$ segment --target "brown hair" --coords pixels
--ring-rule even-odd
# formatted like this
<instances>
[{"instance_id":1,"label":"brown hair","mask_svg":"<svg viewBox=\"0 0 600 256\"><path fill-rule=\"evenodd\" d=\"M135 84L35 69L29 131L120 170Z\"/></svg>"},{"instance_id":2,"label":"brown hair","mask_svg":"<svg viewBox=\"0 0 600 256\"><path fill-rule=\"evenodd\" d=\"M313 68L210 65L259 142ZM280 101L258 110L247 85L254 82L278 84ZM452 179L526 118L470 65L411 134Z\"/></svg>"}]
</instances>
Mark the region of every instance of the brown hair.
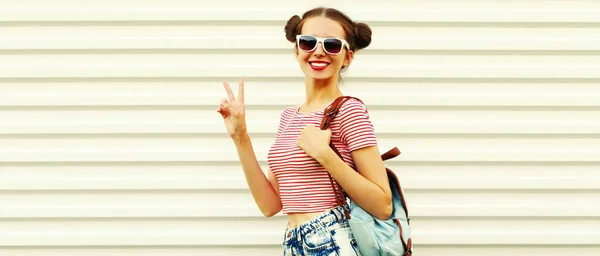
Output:
<instances>
[{"instance_id":1,"label":"brown hair","mask_svg":"<svg viewBox=\"0 0 600 256\"><path fill-rule=\"evenodd\" d=\"M371 42L372 31L368 25L364 23L358 23L354 22L345 14L340 11L333 8L318 7L308 11L303 14L302 18L297 15L292 16L288 21L284 29L287 40L296 43L296 35L300 34L303 25L307 18L318 16L322 16L337 21L342 27L345 33L346 39L352 51L357 51L367 47Z\"/></svg>"}]
</instances>

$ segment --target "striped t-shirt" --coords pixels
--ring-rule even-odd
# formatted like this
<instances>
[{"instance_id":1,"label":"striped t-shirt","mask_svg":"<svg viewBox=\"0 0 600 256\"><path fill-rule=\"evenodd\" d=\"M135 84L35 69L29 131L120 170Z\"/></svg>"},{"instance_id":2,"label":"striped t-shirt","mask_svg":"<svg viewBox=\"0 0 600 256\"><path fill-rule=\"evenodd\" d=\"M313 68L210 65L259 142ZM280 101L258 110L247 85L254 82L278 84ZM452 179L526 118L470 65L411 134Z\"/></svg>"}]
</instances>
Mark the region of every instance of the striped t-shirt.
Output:
<instances>
[{"instance_id":1,"label":"striped t-shirt","mask_svg":"<svg viewBox=\"0 0 600 256\"><path fill-rule=\"evenodd\" d=\"M299 106L286 107L282 113L275 141L268 153L268 165L277 180L284 213L300 213L325 211L337 205L334 191L333 191L327 171L322 165L297 146L296 142L303 128L309 124L319 128L323 117L323 110L309 113L299 113ZM332 133L331 140L333 144L342 156L344 161L355 169L355 165L350 152L360 148L377 145L374 129L365 106L359 100L351 99L344 102L338 114L331 123L330 128ZM334 183L338 190L341 191L340 187Z\"/></svg>"}]
</instances>

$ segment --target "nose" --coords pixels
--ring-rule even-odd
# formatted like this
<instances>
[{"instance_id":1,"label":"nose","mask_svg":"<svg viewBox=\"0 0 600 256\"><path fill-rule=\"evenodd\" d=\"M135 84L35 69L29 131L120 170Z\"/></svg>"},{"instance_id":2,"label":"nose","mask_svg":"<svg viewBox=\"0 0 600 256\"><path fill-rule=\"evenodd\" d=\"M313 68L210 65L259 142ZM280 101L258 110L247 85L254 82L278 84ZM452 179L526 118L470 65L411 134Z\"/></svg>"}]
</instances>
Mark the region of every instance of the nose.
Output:
<instances>
[{"instance_id":1,"label":"nose","mask_svg":"<svg viewBox=\"0 0 600 256\"><path fill-rule=\"evenodd\" d=\"M325 55L325 52L323 48L323 45L320 41L317 45L317 46L313 53L315 55L321 56Z\"/></svg>"}]
</instances>

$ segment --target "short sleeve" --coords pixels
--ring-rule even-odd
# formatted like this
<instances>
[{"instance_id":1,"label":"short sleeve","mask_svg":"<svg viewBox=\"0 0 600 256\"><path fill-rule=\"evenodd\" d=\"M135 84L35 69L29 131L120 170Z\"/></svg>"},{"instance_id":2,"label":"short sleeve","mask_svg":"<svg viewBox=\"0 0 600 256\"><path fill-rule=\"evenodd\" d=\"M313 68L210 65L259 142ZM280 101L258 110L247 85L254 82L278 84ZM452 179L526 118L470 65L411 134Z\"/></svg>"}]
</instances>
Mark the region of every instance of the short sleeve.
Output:
<instances>
[{"instance_id":1,"label":"short sleeve","mask_svg":"<svg viewBox=\"0 0 600 256\"><path fill-rule=\"evenodd\" d=\"M289 122L292 111L292 109L291 107L287 107L281 112L280 117L278 124L278 128L276 133L276 137L279 137L285 130Z\"/></svg>"},{"instance_id":2,"label":"short sleeve","mask_svg":"<svg viewBox=\"0 0 600 256\"><path fill-rule=\"evenodd\" d=\"M345 102L340 109L337 117L339 121L340 140L348 146L349 151L353 151L362 148L370 146L377 146L377 141L373 125L370 119L368 111L363 103L357 100L353 99Z\"/></svg>"}]
</instances>

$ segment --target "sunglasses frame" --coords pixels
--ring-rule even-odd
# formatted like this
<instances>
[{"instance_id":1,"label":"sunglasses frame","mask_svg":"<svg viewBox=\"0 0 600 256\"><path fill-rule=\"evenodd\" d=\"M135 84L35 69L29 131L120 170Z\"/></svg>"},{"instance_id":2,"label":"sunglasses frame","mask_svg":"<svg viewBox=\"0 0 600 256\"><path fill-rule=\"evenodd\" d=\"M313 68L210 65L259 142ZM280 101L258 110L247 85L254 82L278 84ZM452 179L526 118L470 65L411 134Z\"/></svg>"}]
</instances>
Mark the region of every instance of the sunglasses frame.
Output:
<instances>
[{"instance_id":1,"label":"sunglasses frame","mask_svg":"<svg viewBox=\"0 0 600 256\"><path fill-rule=\"evenodd\" d=\"M337 55L341 53L344 47L349 50L350 48L348 43L346 40L339 38L332 37L326 38L317 37L310 35L297 35L296 38L296 44L298 48L299 49L305 52L310 52L315 51L318 46L320 42L322 45L322 49L327 53L331 55ZM333 39L340 40L342 43L342 49L337 53L332 53L326 50L326 47L324 47L324 43L326 39ZM304 36L314 38L318 41L317 42L313 48L309 50L305 50L301 49L300 44L300 38Z\"/></svg>"}]
</instances>

